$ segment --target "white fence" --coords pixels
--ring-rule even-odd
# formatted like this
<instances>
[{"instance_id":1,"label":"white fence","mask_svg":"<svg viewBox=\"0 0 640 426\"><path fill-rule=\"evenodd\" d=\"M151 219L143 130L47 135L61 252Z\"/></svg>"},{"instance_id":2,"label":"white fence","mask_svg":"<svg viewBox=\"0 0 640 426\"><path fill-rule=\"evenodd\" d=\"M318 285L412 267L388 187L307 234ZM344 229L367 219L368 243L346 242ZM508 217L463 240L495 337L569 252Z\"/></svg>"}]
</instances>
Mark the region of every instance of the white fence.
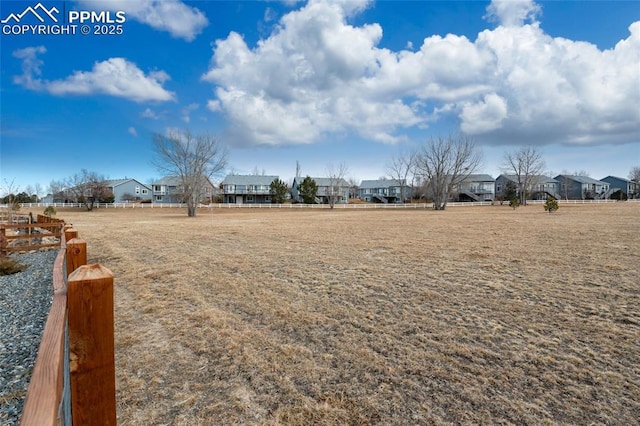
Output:
<instances>
[{"instance_id":1,"label":"white fence","mask_svg":"<svg viewBox=\"0 0 640 426\"><path fill-rule=\"evenodd\" d=\"M331 207L327 204L304 204L300 203L270 204L260 204L246 203L242 204L228 203L216 203L218 204L199 205L199 208L226 208L230 209L239 208L280 209L328 209ZM340 209L418 209L433 208L433 203L388 204L380 203L358 203L356 204L335 204L333 208ZM96 203L93 208L139 208L163 208L167 209L176 208L186 208L187 204L169 203ZM22 203L21 208L44 207L49 207L60 208L65 207L84 208L84 205L80 203ZM447 207L470 207L499 205L498 201L492 202L451 202L447 203ZM558 204L592 204L615 203L621 201L613 200L558 200ZM526 204L543 204L545 200L528 200ZM624 202L640 202L640 199L631 199ZM6 205L0 205L0 207L6 207ZM508 205L507 201L503 205Z\"/></svg>"}]
</instances>

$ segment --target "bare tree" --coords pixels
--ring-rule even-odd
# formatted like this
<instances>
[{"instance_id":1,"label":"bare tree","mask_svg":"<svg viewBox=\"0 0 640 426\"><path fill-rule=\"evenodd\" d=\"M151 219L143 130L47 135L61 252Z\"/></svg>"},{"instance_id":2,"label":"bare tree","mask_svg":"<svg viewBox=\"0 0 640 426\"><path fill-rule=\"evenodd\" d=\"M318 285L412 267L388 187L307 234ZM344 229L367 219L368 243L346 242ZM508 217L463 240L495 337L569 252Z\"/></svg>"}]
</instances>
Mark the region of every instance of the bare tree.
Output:
<instances>
[{"instance_id":1,"label":"bare tree","mask_svg":"<svg viewBox=\"0 0 640 426\"><path fill-rule=\"evenodd\" d=\"M631 189L630 194L627 195L631 198L638 198L640 195L640 166L633 166L628 175L629 180L633 182L633 184L630 189Z\"/></svg>"},{"instance_id":2,"label":"bare tree","mask_svg":"<svg viewBox=\"0 0 640 426\"><path fill-rule=\"evenodd\" d=\"M404 203L407 198L407 194L405 194L408 179L415 167L416 155L417 155L415 151L411 151L407 153L401 153L396 156L391 157L386 167L388 172L392 179L394 179L398 181L400 185L400 194L401 202Z\"/></svg>"},{"instance_id":3,"label":"bare tree","mask_svg":"<svg viewBox=\"0 0 640 426\"><path fill-rule=\"evenodd\" d=\"M68 193L71 195L75 202L83 204L87 211L92 211L96 203L103 202L111 198L112 194L107 185L107 181L105 177L95 172L82 169L80 173L77 173L70 177L64 180L63 185Z\"/></svg>"},{"instance_id":4,"label":"bare tree","mask_svg":"<svg viewBox=\"0 0 640 426\"><path fill-rule=\"evenodd\" d=\"M7 206L8 223L11 224L13 221L13 212L16 207L15 195L19 190L19 185L15 185L15 179L13 179L9 182L7 179L3 179L3 184L0 188L0 192L3 192L7 194L5 197ZM16 206L19 208L19 205Z\"/></svg>"},{"instance_id":5,"label":"bare tree","mask_svg":"<svg viewBox=\"0 0 640 426\"><path fill-rule=\"evenodd\" d=\"M253 170L251 174L251 175L256 176L264 176L266 175L266 171L264 168L261 170L259 169L257 165L255 165Z\"/></svg>"},{"instance_id":6,"label":"bare tree","mask_svg":"<svg viewBox=\"0 0 640 426\"><path fill-rule=\"evenodd\" d=\"M359 181L360 180L355 177L352 176L347 179L347 182L349 186L349 198L352 199L358 198Z\"/></svg>"},{"instance_id":7,"label":"bare tree","mask_svg":"<svg viewBox=\"0 0 640 426\"><path fill-rule=\"evenodd\" d=\"M296 160L296 169L295 178L300 178L301 176L301 166L299 162L299 161Z\"/></svg>"},{"instance_id":8,"label":"bare tree","mask_svg":"<svg viewBox=\"0 0 640 426\"><path fill-rule=\"evenodd\" d=\"M41 184L40 183L36 183L34 186L34 192L36 196L37 200L37 202L40 202L42 198L43 192L43 188Z\"/></svg>"},{"instance_id":9,"label":"bare tree","mask_svg":"<svg viewBox=\"0 0 640 426\"><path fill-rule=\"evenodd\" d=\"M170 175L177 177L181 184L187 206L187 213L189 217L195 217L198 205L203 195L203 190L211 177L222 172L226 165L227 154L225 148L216 137L208 135L194 135L186 129L185 131L170 131L167 135L155 134L153 138L157 156L155 163L159 170Z\"/></svg>"},{"instance_id":10,"label":"bare tree","mask_svg":"<svg viewBox=\"0 0 640 426\"><path fill-rule=\"evenodd\" d=\"M417 153L415 159L415 173L427 182L427 189L433 200L433 209L438 210L444 210L451 195L453 188L477 170L481 163L481 154L472 138L460 134L451 134L447 136L432 137Z\"/></svg>"},{"instance_id":11,"label":"bare tree","mask_svg":"<svg viewBox=\"0 0 640 426\"><path fill-rule=\"evenodd\" d=\"M37 195L36 195L35 195L35 191L32 185L31 186L30 184L26 186L24 192L31 198L35 198L37 203ZM34 197L33 197L34 195L36 196Z\"/></svg>"},{"instance_id":12,"label":"bare tree","mask_svg":"<svg viewBox=\"0 0 640 426\"><path fill-rule=\"evenodd\" d=\"M327 175L329 182L326 195L331 209L333 209L336 203L344 193L344 188L348 187L348 185L344 179L348 171L348 167L342 162L340 165L336 167L332 164L327 166Z\"/></svg>"},{"instance_id":13,"label":"bare tree","mask_svg":"<svg viewBox=\"0 0 640 426\"><path fill-rule=\"evenodd\" d=\"M506 153L504 159L504 168L507 173L513 173L516 178L516 182L521 204L526 206L526 200L528 195L537 176L541 175L545 167L545 162L540 151L535 146L526 146L515 151Z\"/></svg>"},{"instance_id":14,"label":"bare tree","mask_svg":"<svg viewBox=\"0 0 640 426\"><path fill-rule=\"evenodd\" d=\"M52 195L52 203L61 202L65 202L65 183L61 180L51 180L49 184L49 191Z\"/></svg>"}]
</instances>

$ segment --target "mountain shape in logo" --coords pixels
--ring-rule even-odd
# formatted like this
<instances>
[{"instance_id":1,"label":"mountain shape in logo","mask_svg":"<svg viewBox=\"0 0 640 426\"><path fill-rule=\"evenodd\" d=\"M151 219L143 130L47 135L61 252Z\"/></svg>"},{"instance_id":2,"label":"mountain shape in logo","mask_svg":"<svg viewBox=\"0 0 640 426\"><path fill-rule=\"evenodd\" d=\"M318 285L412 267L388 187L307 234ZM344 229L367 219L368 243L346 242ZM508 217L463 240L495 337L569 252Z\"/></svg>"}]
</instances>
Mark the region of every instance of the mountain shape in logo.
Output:
<instances>
[{"instance_id":1,"label":"mountain shape in logo","mask_svg":"<svg viewBox=\"0 0 640 426\"><path fill-rule=\"evenodd\" d=\"M59 11L55 6L50 9L48 9L39 2L35 7L28 6L23 12L18 14L12 13L6 18L0 22L3 24L5 24L12 20L16 23L19 23L24 16L30 13L37 19L43 24L46 20L38 13L38 9L42 15L43 13L50 18L53 22L57 23L58 21L57 17L53 14L59 13Z\"/></svg>"}]
</instances>

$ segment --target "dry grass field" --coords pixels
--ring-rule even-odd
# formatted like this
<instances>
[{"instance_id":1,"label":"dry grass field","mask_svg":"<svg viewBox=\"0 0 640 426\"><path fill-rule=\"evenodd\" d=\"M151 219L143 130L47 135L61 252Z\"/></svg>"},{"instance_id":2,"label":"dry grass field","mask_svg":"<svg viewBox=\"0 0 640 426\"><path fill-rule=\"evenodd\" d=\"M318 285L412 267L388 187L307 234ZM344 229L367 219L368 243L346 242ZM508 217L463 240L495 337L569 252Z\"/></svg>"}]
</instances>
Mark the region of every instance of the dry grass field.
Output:
<instances>
[{"instance_id":1,"label":"dry grass field","mask_svg":"<svg viewBox=\"0 0 640 426\"><path fill-rule=\"evenodd\" d=\"M640 202L561 207L549 216L540 204L512 210L507 207L455 207L441 213L429 210L227 210L201 211L195 220L179 209L101 209L93 212L59 211L57 216L73 223L88 244L89 262L99 262L111 269L116 277L116 343L118 420L121 425L175 424L334 425L403 424L638 424L640 410Z\"/></svg>"}]
</instances>

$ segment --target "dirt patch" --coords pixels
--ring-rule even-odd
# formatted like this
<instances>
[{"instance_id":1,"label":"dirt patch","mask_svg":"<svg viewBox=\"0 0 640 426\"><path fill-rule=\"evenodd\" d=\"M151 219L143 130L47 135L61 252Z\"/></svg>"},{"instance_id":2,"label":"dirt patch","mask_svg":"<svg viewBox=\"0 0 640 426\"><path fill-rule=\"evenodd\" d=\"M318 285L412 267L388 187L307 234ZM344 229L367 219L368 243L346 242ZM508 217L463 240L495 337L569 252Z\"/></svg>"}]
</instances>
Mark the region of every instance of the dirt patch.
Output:
<instances>
[{"instance_id":1,"label":"dirt patch","mask_svg":"<svg viewBox=\"0 0 640 426\"><path fill-rule=\"evenodd\" d=\"M606 205L560 206L560 211L547 215L541 206L451 208L443 213L426 210L224 210L202 211L197 218L188 218L182 210L150 209L59 212L88 242L89 261L104 263L116 276L116 336L118 424L445 424L636 423L640 415L640 274L638 229L640 204L619 203Z\"/></svg>"}]
</instances>

